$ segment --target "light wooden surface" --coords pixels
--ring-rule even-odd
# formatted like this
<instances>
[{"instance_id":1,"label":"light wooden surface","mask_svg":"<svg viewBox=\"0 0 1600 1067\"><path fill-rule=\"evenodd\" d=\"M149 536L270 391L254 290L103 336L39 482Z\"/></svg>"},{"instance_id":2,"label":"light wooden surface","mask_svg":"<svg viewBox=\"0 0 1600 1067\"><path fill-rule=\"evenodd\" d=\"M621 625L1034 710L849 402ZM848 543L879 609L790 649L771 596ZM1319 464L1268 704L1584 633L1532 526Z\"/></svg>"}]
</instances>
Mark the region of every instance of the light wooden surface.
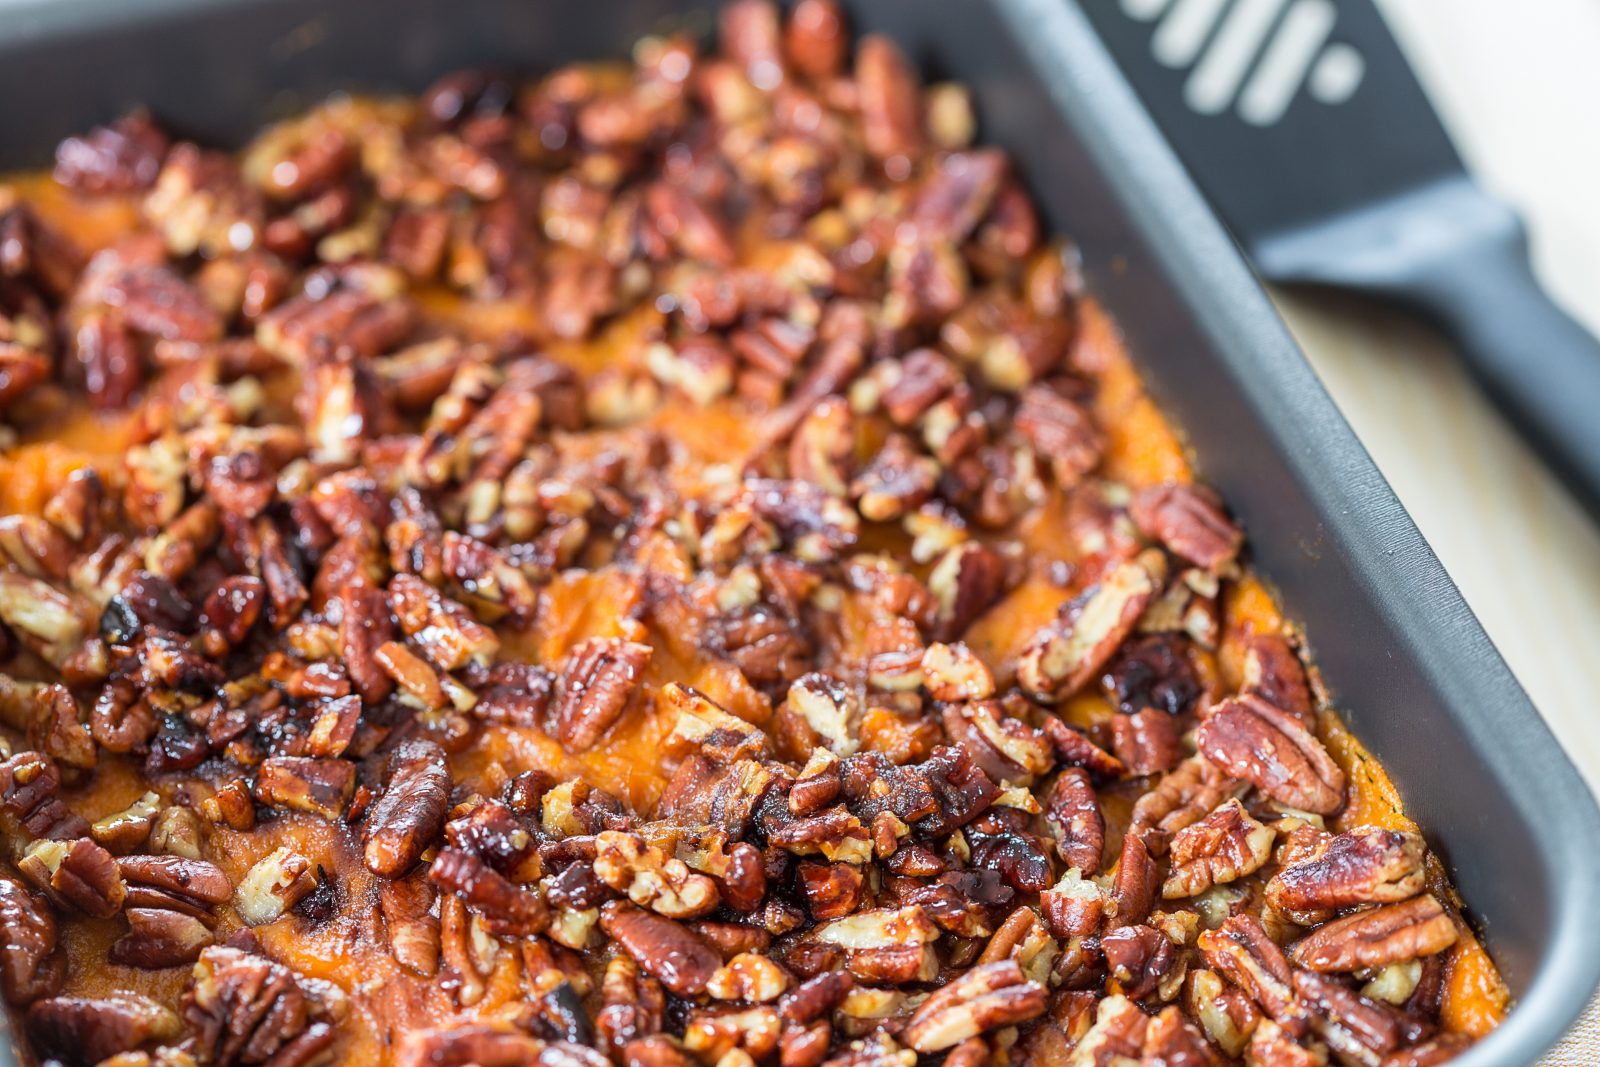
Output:
<instances>
[{"instance_id":1,"label":"light wooden surface","mask_svg":"<svg viewBox=\"0 0 1600 1067\"><path fill-rule=\"evenodd\" d=\"M1592 784L1600 787L1600 530L1577 508L1467 379L1444 344L1423 329L1351 302L1282 297L1280 305L1320 375L1542 713ZM1600 3L1590 0L1378 0L1459 146L1481 181L1516 204L1530 224L1537 267L1549 290L1592 329L1600 329L1600 124L1594 105L1600 98ZM1545 1062L1546 1067L1593 1067L1600 1062L1600 1008L1593 1004L1580 1027Z\"/></svg>"}]
</instances>

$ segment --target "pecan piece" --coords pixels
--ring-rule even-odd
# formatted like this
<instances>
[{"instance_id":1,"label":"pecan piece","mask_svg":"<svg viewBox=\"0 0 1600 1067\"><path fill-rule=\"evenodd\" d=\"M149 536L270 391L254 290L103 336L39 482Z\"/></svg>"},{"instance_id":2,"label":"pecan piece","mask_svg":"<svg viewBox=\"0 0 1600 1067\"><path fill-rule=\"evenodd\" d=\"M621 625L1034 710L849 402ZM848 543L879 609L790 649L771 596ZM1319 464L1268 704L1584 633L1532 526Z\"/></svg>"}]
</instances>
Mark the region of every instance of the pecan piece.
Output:
<instances>
[{"instance_id":1,"label":"pecan piece","mask_svg":"<svg viewBox=\"0 0 1600 1067\"><path fill-rule=\"evenodd\" d=\"M1097 673L1133 629L1140 614L1157 593L1167 571L1162 556L1147 552L1113 567L1098 584L1067 606L1059 619L1043 627L1023 651L1017 665L1017 682L1031 697L1049 703L1059 702L1080 689Z\"/></svg>"},{"instance_id":2,"label":"pecan piece","mask_svg":"<svg viewBox=\"0 0 1600 1067\"><path fill-rule=\"evenodd\" d=\"M865 876L859 867L843 863L828 864L806 861L800 864L797 871L807 907L814 919L821 921L843 917L854 911L862 899L865 882Z\"/></svg>"},{"instance_id":3,"label":"pecan piece","mask_svg":"<svg viewBox=\"0 0 1600 1067\"><path fill-rule=\"evenodd\" d=\"M97 126L81 137L69 137L56 146L54 174L56 182L70 189L89 194L128 193L142 191L152 185L158 176L169 145L168 139L144 111L135 111L106 126Z\"/></svg>"},{"instance_id":4,"label":"pecan piece","mask_svg":"<svg viewBox=\"0 0 1600 1067\"><path fill-rule=\"evenodd\" d=\"M1091 876L1099 872L1105 839L1105 822L1087 771L1076 767L1069 767L1061 772L1045 800L1045 815L1056 838L1056 851L1068 868L1075 869L1082 875Z\"/></svg>"},{"instance_id":5,"label":"pecan piece","mask_svg":"<svg viewBox=\"0 0 1600 1067\"><path fill-rule=\"evenodd\" d=\"M1365 904L1391 903L1404 900L1421 892L1425 881L1424 860L1427 844L1415 833L1371 827L1361 827L1320 841L1308 855L1285 864L1266 886L1266 900L1272 907L1294 916Z\"/></svg>"},{"instance_id":6,"label":"pecan piece","mask_svg":"<svg viewBox=\"0 0 1600 1067\"><path fill-rule=\"evenodd\" d=\"M1179 963L1177 949L1166 935L1150 926L1138 925L1118 927L1107 932L1102 939L1102 949L1109 974L1107 992L1137 1000L1154 993Z\"/></svg>"},{"instance_id":7,"label":"pecan piece","mask_svg":"<svg viewBox=\"0 0 1600 1067\"><path fill-rule=\"evenodd\" d=\"M1353 991L1338 980L1315 972L1296 969L1293 974L1293 989L1308 1011L1311 1026L1341 1060L1362 1064L1377 1064L1386 1055L1423 1036L1422 1025L1392 1008L1369 999Z\"/></svg>"},{"instance_id":8,"label":"pecan piece","mask_svg":"<svg viewBox=\"0 0 1600 1067\"><path fill-rule=\"evenodd\" d=\"M1098 931L1110 900L1097 882L1081 877L1077 869L1069 869L1055 886L1045 890L1040 895L1040 902L1047 926L1053 934L1064 939L1083 938Z\"/></svg>"},{"instance_id":9,"label":"pecan piece","mask_svg":"<svg viewBox=\"0 0 1600 1067\"><path fill-rule=\"evenodd\" d=\"M1202 819L1178 832L1171 841L1172 872L1162 887L1162 896L1168 900L1195 896L1213 886L1235 881L1260 869L1270 857L1275 834L1273 830L1251 817L1239 800L1231 798Z\"/></svg>"},{"instance_id":10,"label":"pecan piece","mask_svg":"<svg viewBox=\"0 0 1600 1067\"><path fill-rule=\"evenodd\" d=\"M435 892L431 883L419 873L410 877L383 881L379 887L379 903L391 953L400 965L420 977L431 978L437 969L440 946L440 922L432 913Z\"/></svg>"},{"instance_id":11,"label":"pecan piece","mask_svg":"<svg viewBox=\"0 0 1600 1067\"><path fill-rule=\"evenodd\" d=\"M1058 482L1066 486L1074 485L1097 466L1105 449L1105 439L1087 410L1050 385L1036 384L1025 389L1013 422L1017 430L1039 455L1050 460Z\"/></svg>"},{"instance_id":12,"label":"pecan piece","mask_svg":"<svg viewBox=\"0 0 1600 1067\"><path fill-rule=\"evenodd\" d=\"M1216 495L1204 486L1165 484L1145 489L1136 494L1129 510L1130 517L1144 534L1160 542L1176 555L1209 570L1214 570L1234 559L1242 543L1244 536L1226 516Z\"/></svg>"},{"instance_id":13,"label":"pecan piece","mask_svg":"<svg viewBox=\"0 0 1600 1067\"><path fill-rule=\"evenodd\" d=\"M1112 750L1128 772L1137 775L1155 774L1173 769L1182 759L1179 731L1175 718L1163 711L1147 707L1133 714L1118 713L1111 719Z\"/></svg>"},{"instance_id":14,"label":"pecan piece","mask_svg":"<svg viewBox=\"0 0 1600 1067\"><path fill-rule=\"evenodd\" d=\"M114 856L85 836L69 843L51 840L34 841L17 862L18 869L28 878L60 900L95 918L108 918L122 908L127 892Z\"/></svg>"},{"instance_id":15,"label":"pecan piece","mask_svg":"<svg viewBox=\"0 0 1600 1067\"><path fill-rule=\"evenodd\" d=\"M355 791L356 765L341 759L301 757L271 757L261 762L254 790L255 798L264 805L308 812L329 820L340 818Z\"/></svg>"},{"instance_id":16,"label":"pecan piece","mask_svg":"<svg viewBox=\"0 0 1600 1067\"><path fill-rule=\"evenodd\" d=\"M1241 693L1252 693L1272 704L1293 714L1310 728L1314 725L1314 705L1305 668L1289 643L1280 636L1256 633L1245 640L1241 668Z\"/></svg>"},{"instance_id":17,"label":"pecan piece","mask_svg":"<svg viewBox=\"0 0 1600 1067\"><path fill-rule=\"evenodd\" d=\"M739 1000L755 1003L767 1003L778 999L789 988L790 976L780 966L764 955L749 952L736 955L713 975L707 986L707 993L714 998L724 1000Z\"/></svg>"},{"instance_id":18,"label":"pecan piece","mask_svg":"<svg viewBox=\"0 0 1600 1067\"><path fill-rule=\"evenodd\" d=\"M722 963L718 955L700 938L677 922L654 914L622 901L611 901L601 908L601 926L645 970L678 996L692 996L702 993Z\"/></svg>"},{"instance_id":19,"label":"pecan piece","mask_svg":"<svg viewBox=\"0 0 1600 1067\"><path fill-rule=\"evenodd\" d=\"M1458 936L1453 920L1432 894L1424 894L1401 903L1384 905L1355 913L1328 923L1312 931L1293 948L1291 955L1295 963L1319 972L1351 972L1432 955L1453 945Z\"/></svg>"},{"instance_id":20,"label":"pecan piece","mask_svg":"<svg viewBox=\"0 0 1600 1067\"><path fill-rule=\"evenodd\" d=\"M603 830L595 839L594 873L608 886L625 894L635 903L672 919L687 919L702 916L714 910L721 901L717 884L710 877L690 871L684 862L647 843L637 834Z\"/></svg>"},{"instance_id":21,"label":"pecan piece","mask_svg":"<svg viewBox=\"0 0 1600 1067\"><path fill-rule=\"evenodd\" d=\"M556 736L568 750L581 752L591 748L623 713L640 686L653 651L651 646L618 638L591 638L574 647L564 661L553 714Z\"/></svg>"},{"instance_id":22,"label":"pecan piece","mask_svg":"<svg viewBox=\"0 0 1600 1067\"><path fill-rule=\"evenodd\" d=\"M444 825L451 783L443 749L433 741L414 739L403 742L390 757L385 789L370 810L362 837L365 862L369 870L387 878L399 878L413 867L426 849L433 845Z\"/></svg>"},{"instance_id":23,"label":"pecan piece","mask_svg":"<svg viewBox=\"0 0 1600 1067\"><path fill-rule=\"evenodd\" d=\"M1015 960L1008 959L973 968L933 994L913 1014L901 1036L908 1046L922 1053L941 1051L982 1033L1023 1022L1043 1014L1047 1005L1047 993L1043 986L1028 980Z\"/></svg>"},{"instance_id":24,"label":"pecan piece","mask_svg":"<svg viewBox=\"0 0 1600 1067\"><path fill-rule=\"evenodd\" d=\"M1327 1067L1327 1057L1324 1051L1313 1051L1296 1042L1285 1029L1268 1018L1259 1023L1250 1037L1245 1061L1251 1067Z\"/></svg>"},{"instance_id":25,"label":"pecan piece","mask_svg":"<svg viewBox=\"0 0 1600 1067\"><path fill-rule=\"evenodd\" d=\"M1157 634L1128 643L1107 668L1101 681L1114 696L1120 710L1131 715L1145 708L1159 709L1171 715L1179 715L1189 711L1201 691L1201 686L1193 665L1185 651L1185 642L1172 634Z\"/></svg>"},{"instance_id":26,"label":"pecan piece","mask_svg":"<svg viewBox=\"0 0 1600 1067\"><path fill-rule=\"evenodd\" d=\"M338 593L339 625L339 640L342 660L361 699L368 704L381 703L393 690L393 679L376 663L375 652L394 637L395 628L390 615L388 602L381 591L363 582L353 582Z\"/></svg>"},{"instance_id":27,"label":"pecan piece","mask_svg":"<svg viewBox=\"0 0 1600 1067\"><path fill-rule=\"evenodd\" d=\"M179 1020L172 1012L145 997L127 993L118 993L106 998L60 997L34 1002L27 1014L27 1029L36 1049L45 1055L71 1063L95 1064L124 1052L129 1052L151 1041L176 1039L182 1031Z\"/></svg>"},{"instance_id":28,"label":"pecan piece","mask_svg":"<svg viewBox=\"0 0 1600 1067\"><path fill-rule=\"evenodd\" d=\"M861 37L857 47L855 73L861 110L862 132L868 151L886 166L898 162L895 172L903 177L909 170L909 161L920 149L922 140L920 91L915 73L897 46L887 37L871 34Z\"/></svg>"},{"instance_id":29,"label":"pecan piece","mask_svg":"<svg viewBox=\"0 0 1600 1067\"><path fill-rule=\"evenodd\" d=\"M492 931L512 936L523 936L540 932L549 925L549 911L535 889L516 883L499 872L481 857L456 847L448 847L441 850L429 869L429 878L442 889L459 894L466 903L481 914Z\"/></svg>"},{"instance_id":30,"label":"pecan piece","mask_svg":"<svg viewBox=\"0 0 1600 1067\"><path fill-rule=\"evenodd\" d=\"M258 860L239 882L236 892L236 905L241 919L249 926L257 926L276 920L310 894L317 884L310 862L287 846L282 846Z\"/></svg>"},{"instance_id":31,"label":"pecan piece","mask_svg":"<svg viewBox=\"0 0 1600 1067\"><path fill-rule=\"evenodd\" d=\"M1159 889L1157 868L1142 840L1134 834L1127 834L1124 839L1112 886L1112 897L1116 907L1115 916L1124 925L1140 923L1148 916Z\"/></svg>"},{"instance_id":32,"label":"pecan piece","mask_svg":"<svg viewBox=\"0 0 1600 1067\"><path fill-rule=\"evenodd\" d=\"M985 663L964 643L945 644L936 642L924 650L921 660L924 686L933 699L945 702L983 700L994 696L996 687L994 677Z\"/></svg>"},{"instance_id":33,"label":"pecan piece","mask_svg":"<svg viewBox=\"0 0 1600 1067\"><path fill-rule=\"evenodd\" d=\"M196 916L165 908L128 907L124 913L129 925L129 933L112 945L108 957L113 963L149 969L159 969L194 962L204 948L214 944L215 939L210 928Z\"/></svg>"},{"instance_id":34,"label":"pecan piece","mask_svg":"<svg viewBox=\"0 0 1600 1067\"><path fill-rule=\"evenodd\" d=\"M917 509L931 497L938 479L938 465L934 460L918 452L905 435L893 434L850 483L849 491L862 517L873 522L892 522Z\"/></svg>"},{"instance_id":35,"label":"pecan piece","mask_svg":"<svg viewBox=\"0 0 1600 1067\"><path fill-rule=\"evenodd\" d=\"M1198 755L1189 758L1161 780L1153 790L1144 794L1135 802L1129 832L1145 839L1153 852L1165 852L1170 836L1197 821L1224 801L1239 785L1208 760Z\"/></svg>"},{"instance_id":36,"label":"pecan piece","mask_svg":"<svg viewBox=\"0 0 1600 1067\"><path fill-rule=\"evenodd\" d=\"M1197 729L1196 742L1200 753L1226 773L1249 782L1268 796L1291 807L1320 814L1333 814L1345 804L1346 777L1319 741L1293 715L1252 694L1223 701Z\"/></svg>"}]
</instances>

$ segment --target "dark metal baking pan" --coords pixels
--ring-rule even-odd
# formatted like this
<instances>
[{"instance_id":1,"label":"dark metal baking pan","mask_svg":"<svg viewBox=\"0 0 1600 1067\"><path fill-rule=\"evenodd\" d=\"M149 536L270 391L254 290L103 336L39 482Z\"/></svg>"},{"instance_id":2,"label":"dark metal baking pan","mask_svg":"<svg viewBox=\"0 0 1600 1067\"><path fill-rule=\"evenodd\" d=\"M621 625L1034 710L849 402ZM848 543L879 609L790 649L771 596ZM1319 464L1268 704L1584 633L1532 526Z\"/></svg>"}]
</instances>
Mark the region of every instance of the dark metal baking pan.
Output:
<instances>
[{"instance_id":1,"label":"dark metal baking pan","mask_svg":"<svg viewBox=\"0 0 1600 1067\"><path fill-rule=\"evenodd\" d=\"M1409 809L1444 857L1518 1001L1507 1023L1458 1062L1464 1067L1533 1063L1575 1017L1600 976L1600 925L1593 920L1594 886L1600 883L1600 820L1593 799L1295 347L1264 295L1070 0L865 0L850 5L857 27L891 33L932 75L960 78L974 89L985 139L1010 151L1053 228L1079 241L1090 286L1118 320L1159 401L1185 431L1206 477L1220 488L1251 533L1256 560L1305 629L1341 710L1398 782ZM334 90L415 90L454 67L495 62L534 72L576 58L621 55L637 36L665 27L708 27L706 7L651 0L20 0L0 10L0 170L43 165L58 139L142 103L180 134L233 145L259 125Z\"/></svg>"}]
</instances>

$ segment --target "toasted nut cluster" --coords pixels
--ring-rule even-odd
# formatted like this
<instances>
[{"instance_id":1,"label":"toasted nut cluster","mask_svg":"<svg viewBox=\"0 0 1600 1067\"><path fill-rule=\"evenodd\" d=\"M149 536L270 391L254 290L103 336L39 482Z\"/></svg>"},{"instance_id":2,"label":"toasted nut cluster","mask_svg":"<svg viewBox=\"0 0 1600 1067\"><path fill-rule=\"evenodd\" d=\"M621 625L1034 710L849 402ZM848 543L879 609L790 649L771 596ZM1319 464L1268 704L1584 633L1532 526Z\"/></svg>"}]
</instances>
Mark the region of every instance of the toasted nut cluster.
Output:
<instances>
[{"instance_id":1,"label":"toasted nut cluster","mask_svg":"<svg viewBox=\"0 0 1600 1067\"><path fill-rule=\"evenodd\" d=\"M1384 777L1346 732L1247 562L1243 531L1193 474L1062 241L1051 241L1008 158L975 142L980 116L961 85L925 85L887 36L852 37L839 0L735 0L715 7L716 44L670 31L638 42L627 62L582 62L521 80L491 69L452 72L416 99L336 99L265 130L237 157L171 138L143 112L62 142L54 172L0 189L0 974L19 1037L63 1067L468 1067L912 1067L1434 1064L1468 1047L1504 1010L1496 975Z\"/></svg>"}]
</instances>

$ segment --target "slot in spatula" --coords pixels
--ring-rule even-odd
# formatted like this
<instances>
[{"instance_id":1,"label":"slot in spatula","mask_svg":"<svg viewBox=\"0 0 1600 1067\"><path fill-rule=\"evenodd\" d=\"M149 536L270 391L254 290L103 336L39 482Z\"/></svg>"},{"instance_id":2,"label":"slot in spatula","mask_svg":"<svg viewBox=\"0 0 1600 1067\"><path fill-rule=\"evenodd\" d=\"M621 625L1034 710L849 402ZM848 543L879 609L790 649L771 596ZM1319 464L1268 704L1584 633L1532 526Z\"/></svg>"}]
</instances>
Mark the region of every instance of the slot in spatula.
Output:
<instances>
[{"instance_id":1,"label":"slot in spatula","mask_svg":"<svg viewBox=\"0 0 1600 1067\"><path fill-rule=\"evenodd\" d=\"M1390 299L1430 316L1448 332L1483 386L1592 514L1600 518L1600 343L1550 300L1531 272L1523 226L1511 209L1481 190L1466 170L1372 0L1078 0L1187 167L1262 275L1274 281L1339 286Z\"/></svg>"}]
</instances>

